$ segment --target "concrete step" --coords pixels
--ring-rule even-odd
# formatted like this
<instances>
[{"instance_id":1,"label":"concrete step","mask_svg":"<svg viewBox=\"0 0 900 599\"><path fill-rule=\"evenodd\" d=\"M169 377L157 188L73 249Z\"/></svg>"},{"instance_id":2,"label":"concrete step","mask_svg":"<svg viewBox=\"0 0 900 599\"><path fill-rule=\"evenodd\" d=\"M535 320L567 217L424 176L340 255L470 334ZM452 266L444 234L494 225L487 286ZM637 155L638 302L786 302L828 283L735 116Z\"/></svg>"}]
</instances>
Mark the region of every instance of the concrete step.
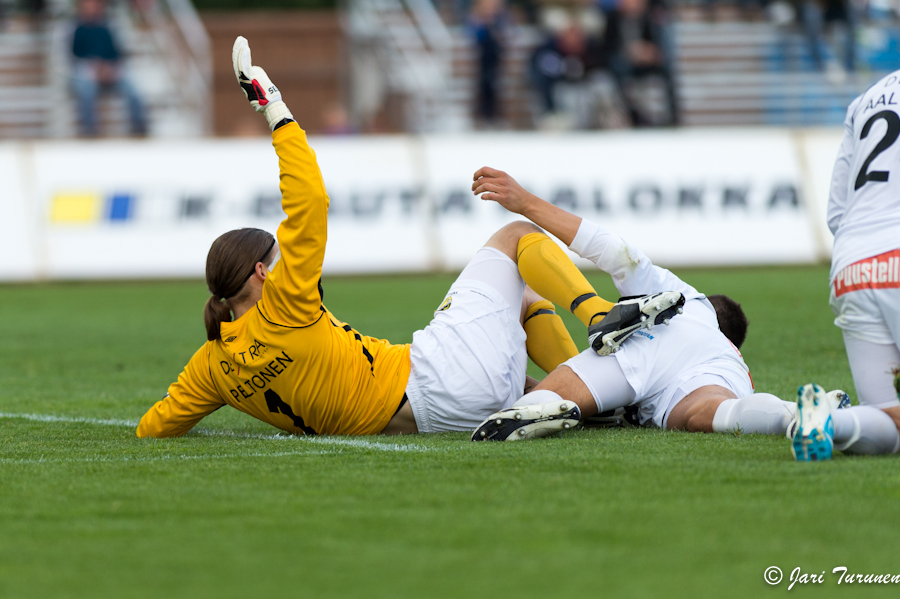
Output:
<instances>
[{"instance_id":1,"label":"concrete step","mask_svg":"<svg viewBox=\"0 0 900 599\"><path fill-rule=\"evenodd\" d=\"M851 95L855 97L858 93L854 88L844 87L833 87L822 81L811 84L798 84L784 80L780 85L733 84L725 86L713 85L681 85L681 96L687 98L694 98L715 97L724 99L761 96L770 97L822 97Z\"/></svg>"},{"instance_id":2,"label":"concrete step","mask_svg":"<svg viewBox=\"0 0 900 599\"><path fill-rule=\"evenodd\" d=\"M726 126L739 126L758 125L767 124L763 114L758 112L714 113L694 113L687 111L682 111L682 121L685 126L711 127Z\"/></svg>"},{"instance_id":3,"label":"concrete step","mask_svg":"<svg viewBox=\"0 0 900 599\"><path fill-rule=\"evenodd\" d=\"M687 112L730 112L775 112L789 110L794 111L801 109L805 112L812 112L822 110L828 110L848 104L852 97L843 102L832 96L824 97L774 97L740 98L712 98L685 100L682 108Z\"/></svg>"}]
</instances>

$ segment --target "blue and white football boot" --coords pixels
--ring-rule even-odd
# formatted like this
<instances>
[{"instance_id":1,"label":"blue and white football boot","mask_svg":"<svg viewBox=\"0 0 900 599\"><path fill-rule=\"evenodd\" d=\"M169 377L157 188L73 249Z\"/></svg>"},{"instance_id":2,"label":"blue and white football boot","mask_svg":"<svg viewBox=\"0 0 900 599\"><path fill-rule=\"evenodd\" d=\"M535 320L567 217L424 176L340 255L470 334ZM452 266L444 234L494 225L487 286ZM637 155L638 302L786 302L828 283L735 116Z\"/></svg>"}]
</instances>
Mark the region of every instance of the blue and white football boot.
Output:
<instances>
[{"instance_id":1,"label":"blue and white football boot","mask_svg":"<svg viewBox=\"0 0 900 599\"><path fill-rule=\"evenodd\" d=\"M845 409L851 406L851 400L849 394L841 390L834 390L826 393L826 397L831 401L834 410Z\"/></svg>"},{"instance_id":2,"label":"blue and white football boot","mask_svg":"<svg viewBox=\"0 0 900 599\"><path fill-rule=\"evenodd\" d=\"M816 384L808 384L798 388L798 413L796 423L793 427L792 451L796 461L816 461L831 460L834 448L834 427L832 415L833 410L845 404L849 405L849 397L842 391L827 393Z\"/></svg>"},{"instance_id":3,"label":"blue and white football boot","mask_svg":"<svg viewBox=\"0 0 900 599\"><path fill-rule=\"evenodd\" d=\"M826 397L831 403L833 410L844 409L851 407L851 400L849 395L845 392L841 390L834 390L826 393ZM786 433L786 438L793 440L795 434L799 423L799 416L795 416L793 420L789 424Z\"/></svg>"}]
</instances>

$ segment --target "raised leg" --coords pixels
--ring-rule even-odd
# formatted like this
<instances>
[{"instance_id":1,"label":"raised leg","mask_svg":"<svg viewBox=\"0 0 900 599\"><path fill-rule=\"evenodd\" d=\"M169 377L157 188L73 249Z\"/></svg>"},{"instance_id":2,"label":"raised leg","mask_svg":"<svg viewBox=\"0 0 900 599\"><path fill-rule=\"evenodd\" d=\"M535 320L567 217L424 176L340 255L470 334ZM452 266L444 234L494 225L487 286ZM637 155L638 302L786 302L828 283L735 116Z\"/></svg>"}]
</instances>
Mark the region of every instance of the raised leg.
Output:
<instances>
[{"instance_id":1,"label":"raised leg","mask_svg":"<svg viewBox=\"0 0 900 599\"><path fill-rule=\"evenodd\" d=\"M538 296L530 288L526 288L526 301L528 305L524 314L523 327L527 336L526 346L529 357L543 370L547 373L552 373L559 365L578 354L578 350L562 320L556 312L553 303ZM528 302L529 296L537 301Z\"/></svg>"}]
</instances>

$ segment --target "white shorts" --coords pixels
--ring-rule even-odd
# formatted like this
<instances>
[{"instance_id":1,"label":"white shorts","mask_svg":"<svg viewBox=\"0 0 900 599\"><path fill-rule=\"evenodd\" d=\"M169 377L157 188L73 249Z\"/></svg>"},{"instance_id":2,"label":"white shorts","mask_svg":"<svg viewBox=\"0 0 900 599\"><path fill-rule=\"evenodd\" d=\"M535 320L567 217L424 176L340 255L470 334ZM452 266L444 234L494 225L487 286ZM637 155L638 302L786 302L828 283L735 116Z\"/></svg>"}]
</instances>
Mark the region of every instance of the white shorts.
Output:
<instances>
[{"instance_id":1,"label":"white shorts","mask_svg":"<svg viewBox=\"0 0 900 599\"><path fill-rule=\"evenodd\" d=\"M900 289L890 288L886 289L870 288L859 289L836 296L834 286L831 287L830 304L836 316L835 325L842 329L849 362L860 404L881 409L900 407L900 402L893 382L895 369L900 368Z\"/></svg>"},{"instance_id":2,"label":"white shorts","mask_svg":"<svg viewBox=\"0 0 900 599\"><path fill-rule=\"evenodd\" d=\"M842 329L845 333L862 340L878 344L900 345L900 289L877 289L867 288L849 292L836 296L833 284L830 295L830 305L836 316L835 325Z\"/></svg>"},{"instance_id":3,"label":"white shorts","mask_svg":"<svg viewBox=\"0 0 900 599\"><path fill-rule=\"evenodd\" d=\"M599 357L593 349L589 348L562 363L574 372L590 391L600 413L632 405L637 401L637 393L627 379L616 358L611 355Z\"/></svg>"},{"instance_id":4,"label":"white shorts","mask_svg":"<svg viewBox=\"0 0 900 599\"><path fill-rule=\"evenodd\" d=\"M699 370L709 370L709 373L689 374L680 382L676 381L651 395L639 398L614 356L599 356L592 350L588 349L563 364L571 368L591 392L600 412L637 404L639 420L642 425L654 425L660 428L666 428L669 413L683 398L701 387L715 385L731 389L739 398L752 393L752 387L741 384L748 379L746 374L726 363L710 364Z\"/></svg>"},{"instance_id":5,"label":"white shorts","mask_svg":"<svg viewBox=\"0 0 900 599\"><path fill-rule=\"evenodd\" d=\"M414 334L410 350L412 368L406 392L419 432L472 431L494 412L509 407L523 395L527 365L526 336L520 322L521 305L525 286L516 265L508 256L493 248L481 248L462 272L435 313L435 317L426 328Z\"/></svg>"},{"instance_id":6,"label":"white shorts","mask_svg":"<svg viewBox=\"0 0 900 599\"><path fill-rule=\"evenodd\" d=\"M740 386L743 381L741 375L729 377L716 374L701 374L688 379L673 390L667 401L663 396L661 401L653 402L652 406L648 406L648 411L653 410L647 416L660 428L667 428L667 424L669 415L679 402L698 389L707 386L719 386L730 390L738 398L744 397L753 392L752 386L749 390L744 386ZM642 406L641 417L644 411ZM662 396L669 395L665 392Z\"/></svg>"}]
</instances>

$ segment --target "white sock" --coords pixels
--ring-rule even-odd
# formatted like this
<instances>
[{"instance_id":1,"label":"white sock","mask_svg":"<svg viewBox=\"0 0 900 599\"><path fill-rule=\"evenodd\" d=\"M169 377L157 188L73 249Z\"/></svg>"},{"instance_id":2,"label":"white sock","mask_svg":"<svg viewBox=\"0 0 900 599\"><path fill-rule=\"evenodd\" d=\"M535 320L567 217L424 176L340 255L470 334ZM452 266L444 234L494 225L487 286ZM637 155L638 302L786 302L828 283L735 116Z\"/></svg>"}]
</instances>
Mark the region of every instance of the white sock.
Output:
<instances>
[{"instance_id":1,"label":"white sock","mask_svg":"<svg viewBox=\"0 0 900 599\"><path fill-rule=\"evenodd\" d=\"M784 401L773 395L764 393L757 393L743 398L726 400L718 407L713 420L713 432L732 432L738 430L746 434L757 434L784 435L790 422L796 417L797 403Z\"/></svg>"},{"instance_id":2,"label":"white sock","mask_svg":"<svg viewBox=\"0 0 900 599\"><path fill-rule=\"evenodd\" d=\"M833 412L835 449L846 453L871 455L895 453L900 449L900 435L892 418L883 411L869 406L855 406Z\"/></svg>"},{"instance_id":3,"label":"white sock","mask_svg":"<svg viewBox=\"0 0 900 599\"><path fill-rule=\"evenodd\" d=\"M554 401L563 401L563 398L555 392L545 389L533 391L523 396L511 406L514 407L518 407L528 405L542 404Z\"/></svg>"}]
</instances>

